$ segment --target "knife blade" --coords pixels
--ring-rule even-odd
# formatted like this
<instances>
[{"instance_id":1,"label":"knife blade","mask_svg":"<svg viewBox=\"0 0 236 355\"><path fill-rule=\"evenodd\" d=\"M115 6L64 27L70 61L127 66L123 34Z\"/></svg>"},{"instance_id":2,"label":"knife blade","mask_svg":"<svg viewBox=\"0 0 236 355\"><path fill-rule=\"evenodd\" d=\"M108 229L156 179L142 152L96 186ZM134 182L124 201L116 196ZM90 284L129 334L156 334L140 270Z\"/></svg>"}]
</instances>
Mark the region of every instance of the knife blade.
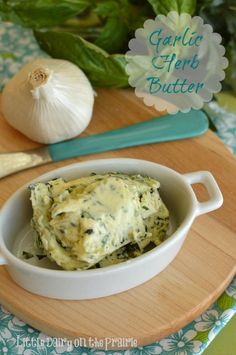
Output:
<instances>
[{"instance_id":1,"label":"knife blade","mask_svg":"<svg viewBox=\"0 0 236 355\"><path fill-rule=\"evenodd\" d=\"M177 114L164 116L152 119L126 127L102 133L53 144L31 150L22 151L22 152L0 153L0 178L4 177L22 170L48 163L91 154L95 154L107 151L148 144L191 138L201 135L207 131L208 127L208 120L206 116L202 111L196 110L192 110L187 113L178 112Z\"/></svg>"}]
</instances>

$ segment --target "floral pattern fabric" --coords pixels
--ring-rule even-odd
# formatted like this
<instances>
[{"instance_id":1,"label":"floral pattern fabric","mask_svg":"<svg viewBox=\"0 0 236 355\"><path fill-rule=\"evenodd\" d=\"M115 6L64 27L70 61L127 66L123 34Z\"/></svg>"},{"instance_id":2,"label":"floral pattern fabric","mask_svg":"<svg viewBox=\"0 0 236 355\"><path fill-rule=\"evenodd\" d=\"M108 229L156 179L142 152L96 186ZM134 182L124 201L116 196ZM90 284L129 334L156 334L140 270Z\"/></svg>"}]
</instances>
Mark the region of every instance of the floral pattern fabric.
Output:
<instances>
[{"instance_id":1,"label":"floral pattern fabric","mask_svg":"<svg viewBox=\"0 0 236 355\"><path fill-rule=\"evenodd\" d=\"M37 44L35 40L31 30L21 28L10 23L4 23L0 21L0 91L4 86L8 80L18 72L24 64L34 59L47 56L47 54L42 51Z\"/></svg>"},{"instance_id":2,"label":"floral pattern fabric","mask_svg":"<svg viewBox=\"0 0 236 355\"><path fill-rule=\"evenodd\" d=\"M185 355L202 354L208 345L233 316L236 312L236 276L227 289L211 307L193 322L177 332L159 341L147 346L126 350L106 351L85 348L72 343L57 344L56 339L51 338L26 324L7 311L3 306L0 306L0 354L5 355L14 355L18 354L29 355L96 355L154 355L158 354L165 355ZM0 91L8 80L27 62L38 57L47 56L38 46L31 31L9 23L2 23L0 20ZM229 119L222 120L222 115L214 115L214 122L219 131L219 135L231 151L236 154L236 118L230 115Z\"/></svg>"},{"instance_id":3,"label":"floral pattern fabric","mask_svg":"<svg viewBox=\"0 0 236 355\"><path fill-rule=\"evenodd\" d=\"M79 347L70 342L63 345L56 343L57 339L51 338L26 324L7 311L3 306L0 306L0 354L13 355L17 354L28 355L70 355L159 355L188 355L201 354L220 331L226 325L236 312L236 276L231 284L213 305L199 317L182 329L155 343L142 347L125 350L106 351Z\"/></svg>"}]
</instances>

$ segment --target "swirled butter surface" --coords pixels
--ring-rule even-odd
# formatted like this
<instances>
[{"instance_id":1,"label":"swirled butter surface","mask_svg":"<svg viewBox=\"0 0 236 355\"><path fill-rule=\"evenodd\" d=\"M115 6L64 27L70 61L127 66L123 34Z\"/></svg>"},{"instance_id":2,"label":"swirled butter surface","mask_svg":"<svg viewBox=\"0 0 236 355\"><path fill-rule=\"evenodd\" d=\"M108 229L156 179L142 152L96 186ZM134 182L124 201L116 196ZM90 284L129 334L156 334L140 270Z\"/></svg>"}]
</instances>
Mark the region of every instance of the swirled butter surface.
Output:
<instances>
[{"instance_id":1,"label":"swirled butter surface","mask_svg":"<svg viewBox=\"0 0 236 355\"><path fill-rule=\"evenodd\" d=\"M93 267L102 267L122 262L140 255L147 250L161 243L166 237L169 221L169 212L160 197L159 192L160 185L158 181L149 177L138 175L129 175L117 173L109 173L101 175L94 174L71 181L65 181L60 178L44 183L38 183L30 185L31 197L33 212L32 224L37 233L37 244L50 259L66 270L87 269Z\"/></svg>"}]
</instances>

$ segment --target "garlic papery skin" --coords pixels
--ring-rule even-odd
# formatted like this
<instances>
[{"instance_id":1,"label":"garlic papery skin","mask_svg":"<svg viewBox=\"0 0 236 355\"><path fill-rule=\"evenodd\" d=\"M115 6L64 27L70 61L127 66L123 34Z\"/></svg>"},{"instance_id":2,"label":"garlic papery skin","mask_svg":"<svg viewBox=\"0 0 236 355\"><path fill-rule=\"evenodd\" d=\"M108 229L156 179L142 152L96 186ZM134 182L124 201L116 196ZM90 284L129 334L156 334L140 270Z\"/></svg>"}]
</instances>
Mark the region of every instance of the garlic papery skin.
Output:
<instances>
[{"instance_id":1,"label":"garlic papery skin","mask_svg":"<svg viewBox=\"0 0 236 355\"><path fill-rule=\"evenodd\" d=\"M40 143L49 144L66 140L78 136L88 125L92 116L94 100L94 91L89 81L85 75L76 65L64 60L43 58L34 61L26 65L11 79L3 90L2 99L2 111L5 118L9 124L31 139Z\"/></svg>"}]
</instances>

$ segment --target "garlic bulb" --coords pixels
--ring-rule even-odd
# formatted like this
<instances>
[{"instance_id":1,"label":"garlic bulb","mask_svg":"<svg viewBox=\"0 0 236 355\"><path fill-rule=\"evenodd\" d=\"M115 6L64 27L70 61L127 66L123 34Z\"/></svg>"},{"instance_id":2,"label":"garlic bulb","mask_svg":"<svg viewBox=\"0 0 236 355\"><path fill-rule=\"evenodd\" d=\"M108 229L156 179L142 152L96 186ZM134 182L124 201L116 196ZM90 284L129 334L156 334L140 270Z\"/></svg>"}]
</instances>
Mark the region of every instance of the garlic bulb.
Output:
<instances>
[{"instance_id":1,"label":"garlic bulb","mask_svg":"<svg viewBox=\"0 0 236 355\"><path fill-rule=\"evenodd\" d=\"M91 84L83 72L75 65L65 60L51 59L38 59L24 66L8 83L4 89L2 96L2 109L5 119L15 128L33 140L42 143L53 143L65 140L76 136L82 132L90 122L92 114L94 101L94 93Z\"/></svg>"}]
</instances>

